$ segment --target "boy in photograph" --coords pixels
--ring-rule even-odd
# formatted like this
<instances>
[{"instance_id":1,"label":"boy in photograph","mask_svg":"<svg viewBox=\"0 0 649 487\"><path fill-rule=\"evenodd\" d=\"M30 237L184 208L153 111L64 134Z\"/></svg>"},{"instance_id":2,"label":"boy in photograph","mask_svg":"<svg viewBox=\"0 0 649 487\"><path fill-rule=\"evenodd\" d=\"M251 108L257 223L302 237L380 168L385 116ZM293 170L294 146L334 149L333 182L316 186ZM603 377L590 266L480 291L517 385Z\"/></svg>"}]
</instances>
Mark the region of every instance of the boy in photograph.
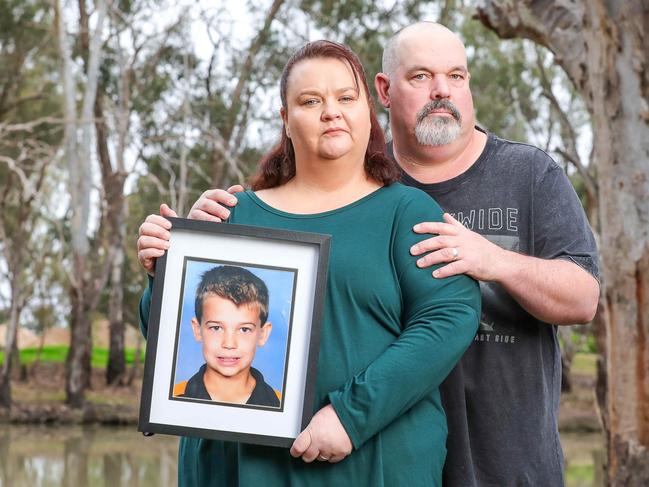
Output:
<instances>
[{"instance_id":1,"label":"boy in photograph","mask_svg":"<svg viewBox=\"0 0 649 487\"><path fill-rule=\"evenodd\" d=\"M251 366L257 347L265 345L270 335L273 326L268 320L268 288L262 280L244 268L224 265L212 268L204 273L197 288L195 300L195 315L191 320L194 337L201 345L205 364L187 381L180 382L174 386L174 397L194 398L229 403L280 407L280 393L268 385L259 371Z\"/></svg>"}]
</instances>

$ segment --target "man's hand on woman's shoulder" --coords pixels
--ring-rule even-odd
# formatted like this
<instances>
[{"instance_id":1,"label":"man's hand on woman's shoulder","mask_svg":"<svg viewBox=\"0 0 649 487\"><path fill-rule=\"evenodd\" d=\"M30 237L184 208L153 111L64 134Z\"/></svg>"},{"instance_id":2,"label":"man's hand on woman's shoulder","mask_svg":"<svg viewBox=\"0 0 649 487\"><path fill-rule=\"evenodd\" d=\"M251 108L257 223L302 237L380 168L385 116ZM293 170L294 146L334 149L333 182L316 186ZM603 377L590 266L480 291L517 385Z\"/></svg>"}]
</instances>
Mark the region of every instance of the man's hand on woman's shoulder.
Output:
<instances>
[{"instance_id":1,"label":"man's hand on woman's shoulder","mask_svg":"<svg viewBox=\"0 0 649 487\"><path fill-rule=\"evenodd\" d=\"M188 215L190 219L220 222L227 220L230 215L230 210L226 207L232 207L237 204L237 200L234 194L245 190L242 185L234 185L226 190L218 189L212 189L205 191L193 205Z\"/></svg>"},{"instance_id":2,"label":"man's hand on woman's shoulder","mask_svg":"<svg viewBox=\"0 0 649 487\"><path fill-rule=\"evenodd\" d=\"M137 242L138 258L140 264L149 275L153 276L155 271L155 260L163 255L169 246L171 224L166 217L177 217L177 213L165 204L161 204L159 214L149 214L139 228L139 234ZM226 190L216 189L205 191L193 205L187 217L190 219L220 222L226 220L230 214L230 210L224 206L234 207L238 200L232 195L245 189L240 185L234 185Z\"/></svg>"}]
</instances>

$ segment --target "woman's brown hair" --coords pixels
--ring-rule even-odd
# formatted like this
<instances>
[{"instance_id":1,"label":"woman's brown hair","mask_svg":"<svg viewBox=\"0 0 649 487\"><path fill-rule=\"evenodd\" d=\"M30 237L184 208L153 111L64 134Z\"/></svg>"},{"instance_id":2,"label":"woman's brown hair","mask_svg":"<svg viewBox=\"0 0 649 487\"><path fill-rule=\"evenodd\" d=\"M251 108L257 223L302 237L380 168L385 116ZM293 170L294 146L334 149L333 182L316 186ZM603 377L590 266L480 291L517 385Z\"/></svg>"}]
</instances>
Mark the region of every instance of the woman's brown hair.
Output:
<instances>
[{"instance_id":1,"label":"woman's brown hair","mask_svg":"<svg viewBox=\"0 0 649 487\"><path fill-rule=\"evenodd\" d=\"M385 137L377 119L375 107L370 95L366 78L361 62L353 51L345 45L325 40L319 40L305 45L289 59L283 70L280 82L280 93L283 110L287 111L287 86L289 77L294 66L304 60L319 58L331 58L338 59L349 64L352 68L357 86L364 88L369 107L371 128L368 145L365 156L364 167L367 175L378 182L387 185L399 179L399 172L395 163L385 154ZM295 176L296 167L295 154L292 143L282 128L279 142L261 159L257 172L253 178L252 185L252 190L258 190L276 187L286 183Z\"/></svg>"}]
</instances>

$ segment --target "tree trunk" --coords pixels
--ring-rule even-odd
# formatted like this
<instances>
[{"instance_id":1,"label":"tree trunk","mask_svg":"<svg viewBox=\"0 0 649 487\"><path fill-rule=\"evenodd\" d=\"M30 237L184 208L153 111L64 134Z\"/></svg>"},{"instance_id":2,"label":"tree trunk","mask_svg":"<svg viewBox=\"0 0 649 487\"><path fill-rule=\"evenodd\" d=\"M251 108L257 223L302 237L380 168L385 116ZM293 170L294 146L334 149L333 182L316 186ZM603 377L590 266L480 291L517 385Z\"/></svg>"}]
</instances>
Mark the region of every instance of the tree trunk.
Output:
<instances>
[{"instance_id":1,"label":"tree trunk","mask_svg":"<svg viewBox=\"0 0 649 487\"><path fill-rule=\"evenodd\" d=\"M17 301L20 292L12 282L12 298L6 335L4 358L0 375L0 408L10 408L12 403L11 384L11 377L13 358L17 349L16 345L17 335L22 307Z\"/></svg>"},{"instance_id":2,"label":"tree trunk","mask_svg":"<svg viewBox=\"0 0 649 487\"><path fill-rule=\"evenodd\" d=\"M558 328L558 332L562 339L561 354L562 375L561 380L561 393L568 393L572 391L571 373L571 367L575 352L575 346L572 342L572 338L573 332L571 327L562 326Z\"/></svg>"},{"instance_id":3,"label":"tree trunk","mask_svg":"<svg viewBox=\"0 0 649 487\"><path fill-rule=\"evenodd\" d=\"M112 264L111 283L109 302L109 330L110 338L108 363L106 373L106 380L109 385L125 385L126 366L125 353L125 329L123 313L123 288L122 284L123 278L124 251L120 240L120 244L116 249Z\"/></svg>"},{"instance_id":4,"label":"tree trunk","mask_svg":"<svg viewBox=\"0 0 649 487\"><path fill-rule=\"evenodd\" d=\"M136 347L134 355L133 363L131 367L127 381L127 385L131 386L133 382L139 375L140 367L142 351L142 334L138 332L137 337Z\"/></svg>"},{"instance_id":5,"label":"tree trunk","mask_svg":"<svg viewBox=\"0 0 649 487\"><path fill-rule=\"evenodd\" d=\"M613 486L637 487L649 485L649 58L649 5L644 0L629 0L622 2L607 2L603 0L557 1L528 0L513 1L487 1L477 11L482 22L503 37L526 37L551 49L581 94L592 118L594 147L593 157L599 178L599 206L601 221L601 254L606 284L604 289L606 338L605 363L607 384L604 416L607 426L608 462L608 483Z\"/></svg>"},{"instance_id":6,"label":"tree trunk","mask_svg":"<svg viewBox=\"0 0 649 487\"><path fill-rule=\"evenodd\" d=\"M71 310L70 331L71 329L70 346L66 363L66 403L73 408L82 408L85 402L85 390L90 386L91 370L92 331L89 313L87 307L88 299L83 279L86 262L84 257L75 254L75 269L78 279L77 285L72 285L70 290Z\"/></svg>"},{"instance_id":7,"label":"tree trunk","mask_svg":"<svg viewBox=\"0 0 649 487\"><path fill-rule=\"evenodd\" d=\"M90 242L88 236L92 179L90 168L93 119L102 51L103 25L107 9L106 1L99 0L94 3L97 20L94 33L88 39L86 72L80 121L77 116L76 97L72 51L68 38L64 2L59 0L56 4L58 19L58 31L63 83L65 124L65 154L68 164L71 207L71 242L73 261L72 273L70 277L70 290L72 313L70 324L71 332L71 343L66 365L66 404L78 409L84 405L85 390L90 384L92 337L91 332L90 313L94 308L102 277L94 280L89 268ZM82 40L88 31L84 5L80 4Z\"/></svg>"}]
</instances>

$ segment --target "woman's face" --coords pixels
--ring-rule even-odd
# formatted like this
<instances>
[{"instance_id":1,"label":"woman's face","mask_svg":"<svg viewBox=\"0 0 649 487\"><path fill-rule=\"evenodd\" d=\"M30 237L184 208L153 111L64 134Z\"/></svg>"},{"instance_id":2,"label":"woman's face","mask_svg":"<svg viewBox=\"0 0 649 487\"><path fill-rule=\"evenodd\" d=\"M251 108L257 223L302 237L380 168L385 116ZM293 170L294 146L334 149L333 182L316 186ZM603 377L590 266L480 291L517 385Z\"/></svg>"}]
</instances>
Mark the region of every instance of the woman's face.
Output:
<instances>
[{"instance_id":1,"label":"woman's face","mask_svg":"<svg viewBox=\"0 0 649 487\"><path fill-rule=\"evenodd\" d=\"M345 157L355 162L363 162L370 135L370 113L367 96L362 86L357 86L351 66L342 60L331 58L316 58L302 61L294 66L288 79L286 96L287 108L282 114L287 134L291 139L295 152L297 162L319 159L335 160Z\"/></svg>"}]
</instances>

